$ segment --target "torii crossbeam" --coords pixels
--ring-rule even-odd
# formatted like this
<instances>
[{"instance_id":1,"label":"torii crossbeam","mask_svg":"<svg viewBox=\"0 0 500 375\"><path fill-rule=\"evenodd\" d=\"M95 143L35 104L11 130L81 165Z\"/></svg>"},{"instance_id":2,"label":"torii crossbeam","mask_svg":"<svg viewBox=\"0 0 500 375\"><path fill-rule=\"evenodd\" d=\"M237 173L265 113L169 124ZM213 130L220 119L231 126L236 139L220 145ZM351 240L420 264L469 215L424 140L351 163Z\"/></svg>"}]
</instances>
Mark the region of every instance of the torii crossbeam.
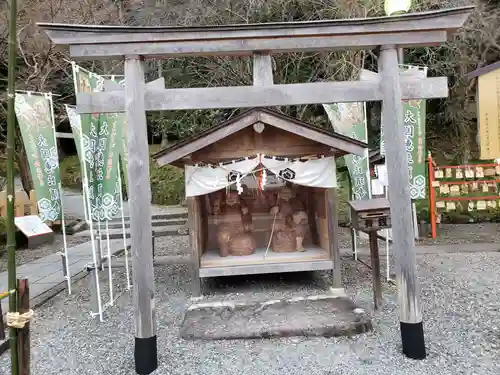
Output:
<instances>
[{"instance_id":1,"label":"torii crossbeam","mask_svg":"<svg viewBox=\"0 0 500 375\"><path fill-rule=\"evenodd\" d=\"M447 97L447 78L430 78L413 81L399 77L397 48L438 45L447 41L449 34L462 26L474 7L458 8L388 17L323 21L192 27L141 27L40 24L55 44L70 45L71 58L79 60L104 59L125 59L125 91L83 94L77 96L77 109L80 113L125 111L128 125L129 185L136 336L135 356L137 374L149 374L157 368L156 329L154 302L154 281L152 251L148 144L146 130L146 110L160 110L273 106L358 101L382 100L384 132L389 183L389 195L397 260L397 278L403 351L408 357L420 359L426 356L416 268L416 259L404 137L402 99ZM254 86L213 88L154 89L144 86L144 59L186 56L217 56L254 56ZM269 55L290 52L308 52L379 48L379 79L353 82L337 82L278 85L272 84L272 74Z\"/></svg>"}]
</instances>

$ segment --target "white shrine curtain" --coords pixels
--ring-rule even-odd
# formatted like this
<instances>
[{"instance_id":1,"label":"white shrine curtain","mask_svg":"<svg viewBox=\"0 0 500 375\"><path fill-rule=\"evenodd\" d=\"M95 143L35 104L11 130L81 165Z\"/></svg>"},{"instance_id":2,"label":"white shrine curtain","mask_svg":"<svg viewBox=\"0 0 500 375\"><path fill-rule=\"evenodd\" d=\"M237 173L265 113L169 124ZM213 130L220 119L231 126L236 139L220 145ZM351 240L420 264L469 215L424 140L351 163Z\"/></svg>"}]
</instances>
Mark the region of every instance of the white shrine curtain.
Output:
<instances>
[{"instance_id":1,"label":"white shrine curtain","mask_svg":"<svg viewBox=\"0 0 500 375\"><path fill-rule=\"evenodd\" d=\"M336 166L335 157L326 157L315 159L301 161L301 160L288 161L266 156L262 158L263 166L277 176L285 180L299 185L312 187L325 188L337 188Z\"/></svg>"},{"instance_id":2,"label":"white shrine curtain","mask_svg":"<svg viewBox=\"0 0 500 375\"><path fill-rule=\"evenodd\" d=\"M242 178L252 172L259 164L259 157L254 157L215 166L185 166L185 187L186 197L190 197L202 195L217 191L227 187L236 182L238 178Z\"/></svg>"},{"instance_id":3,"label":"white shrine curtain","mask_svg":"<svg viewBox=\"0 0 500 375\"><path fill-rule=\"evenodd\" d=\"M260 163L267 169L281 179L300 185L304 186L324 188L337 188L336 165L334 157L326 157L309 160L290 160L262 155L258 155L257 157L249 158L219 165L209 166L205 165L185 166L185 185L186 197L192 197L211 193L228 187L252 172Z\"/></svg>"}]
</instances>

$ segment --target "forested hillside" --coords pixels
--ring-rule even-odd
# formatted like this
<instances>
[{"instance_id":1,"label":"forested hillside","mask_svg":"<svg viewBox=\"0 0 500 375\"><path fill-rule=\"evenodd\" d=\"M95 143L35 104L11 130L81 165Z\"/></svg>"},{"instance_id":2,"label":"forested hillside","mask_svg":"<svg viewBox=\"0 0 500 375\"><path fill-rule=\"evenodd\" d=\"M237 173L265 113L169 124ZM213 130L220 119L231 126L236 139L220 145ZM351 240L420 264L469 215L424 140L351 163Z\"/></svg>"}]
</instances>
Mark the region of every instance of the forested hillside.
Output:
<instances>
[{"instance_id":1,"label":"forested hillside","mask_svg":"<svg viewBox=\"0 0 500 375\"><path fill-rule=\"evenodd\" d=\"M67 47L52 46L44 33L35 26L36 21L85 24L170 25L191 25L329 19L382 16L384 0L84 0L19 0L19 48L17 88L38 91L50 91L61 95L56 102L56 113L60 130L68 128L62 104L75 102L71 69ZM464 29L443 47L405 50L405 63L429 66L429 76L445 75L449 78L450 94L448 99L430 101L428 105L427 126L427 138L430 149L438 158L453 162L463 162L477 157L476 132L477 128L475 98L476 82L463 79L466 73L477 68L500 60L500 9L496 1L491 5L480 4ZM225 86L251 84L251 60L239 58L178 58L159 62L148 62L147 71L148 79L164 76L168 87L186 87ZM376 69L376 56L370 51L278 55L274 57L275 82L284 83L355 79L360 68ZM152 113L149 118L150 139L165 144L205 129L235 114L236 110L183 111ZM320 104L279 109L282 111L319 126L327 126L327 119ZM5 2L0 11L0 91L5 91L7 64L7 9ZM444 8L472 4L474 0L413 0L413 11ZM82 62L84 67L101 74L122 74L122 62ZM374 148L378 144L379 114L378 103L369 103L370 142ZM5 96L0 101L0 148L5 136ZM27 167L20 151L18 165L21 172Z\"/></svg>"}]
</instances>

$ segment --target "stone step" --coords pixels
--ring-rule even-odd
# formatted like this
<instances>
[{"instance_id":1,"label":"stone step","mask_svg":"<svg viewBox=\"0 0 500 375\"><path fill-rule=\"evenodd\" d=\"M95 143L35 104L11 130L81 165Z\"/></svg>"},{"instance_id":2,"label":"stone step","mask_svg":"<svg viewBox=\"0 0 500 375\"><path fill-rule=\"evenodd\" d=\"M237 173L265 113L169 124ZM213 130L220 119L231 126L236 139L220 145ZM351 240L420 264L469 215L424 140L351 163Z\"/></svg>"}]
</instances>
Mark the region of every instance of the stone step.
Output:
<instances>
[{"instance_id":1,"label":"stone step","mask_svg":"<svg viewBox=\"0 0 500 375\"><path fill-rule=\"evenodd\" d=\"M183 225L186 223L186 219L181 220L171 219L173 220L168 220L152 221L152 226L155 227L161 227L175 225ZM108 228L111 229L121 229L122 227L122 222L113 222L113 221L108 224ZM125 228L130 228L130 222L126 221L125 222Z\"/></svg>"},{"instance_id":2,"label":"stone step","mask_svg":"<svg viewBox=\"0 0 500 375\"><path fill-rule=\"evenodd\" d=\"M183 221L182 225L169 225L158 227L154 227L152 233L154 233L155 237L176 236L183 235L187 235L188 231L187 226L185 226ZM121 227L115 228L109 230L109 239L116 239L123 238L123 231ZM91 237L91 233L90 230L86 230L75 234L75 236L82 237ZM101 237L103 240L107 240L107 235L104 229L101 227ZM129 228L126 228L125 234L126 238L130 238ZM94 236L97 238L98 234L97 230L94 230Z\"/></svg>"},{"instance_id":3,"label":"stone step","mask_svg":"<svg viewBox=\"0 0 500 375\"><path fill-rule=\"evenodd\" d=\"M181 212L162 214L158 214L152 215L152 220L167 220L185 218L186 220L188 216L187 211L185 212ZM111 220L110 223L121 223L121 217L118 217ZM129 216L125 216L125 221L130 221L130 217Z\"/></svg>"}]
</instances>

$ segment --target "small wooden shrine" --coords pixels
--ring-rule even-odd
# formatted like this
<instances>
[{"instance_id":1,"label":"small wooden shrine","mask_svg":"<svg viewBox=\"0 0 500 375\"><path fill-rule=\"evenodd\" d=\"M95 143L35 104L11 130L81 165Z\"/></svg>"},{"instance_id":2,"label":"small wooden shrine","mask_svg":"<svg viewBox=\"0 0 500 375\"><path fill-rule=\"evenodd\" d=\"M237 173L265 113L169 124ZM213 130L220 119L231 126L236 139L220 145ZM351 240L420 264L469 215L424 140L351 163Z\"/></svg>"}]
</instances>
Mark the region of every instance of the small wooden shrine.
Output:
<instances>
[{"instance_id":1,"label":"small wooden shrine","mask_svg":"<svg viewBox=\"0 0 500 375\"><path fill-rule=\"evenodd\" d=\"M351 138L313 126L271 110L253 108L205 132L157 153L154 157L160 165L171 164L185 169L185 183L189 214L189 225L195 286L194 290L199 292L199 278L233 275L334 269L334 287L341 287L340 264L337 234L338 220L336 196L337 181L335 159L349 153L363 155L367 145Z\"/></svg>"}]
</instances>

